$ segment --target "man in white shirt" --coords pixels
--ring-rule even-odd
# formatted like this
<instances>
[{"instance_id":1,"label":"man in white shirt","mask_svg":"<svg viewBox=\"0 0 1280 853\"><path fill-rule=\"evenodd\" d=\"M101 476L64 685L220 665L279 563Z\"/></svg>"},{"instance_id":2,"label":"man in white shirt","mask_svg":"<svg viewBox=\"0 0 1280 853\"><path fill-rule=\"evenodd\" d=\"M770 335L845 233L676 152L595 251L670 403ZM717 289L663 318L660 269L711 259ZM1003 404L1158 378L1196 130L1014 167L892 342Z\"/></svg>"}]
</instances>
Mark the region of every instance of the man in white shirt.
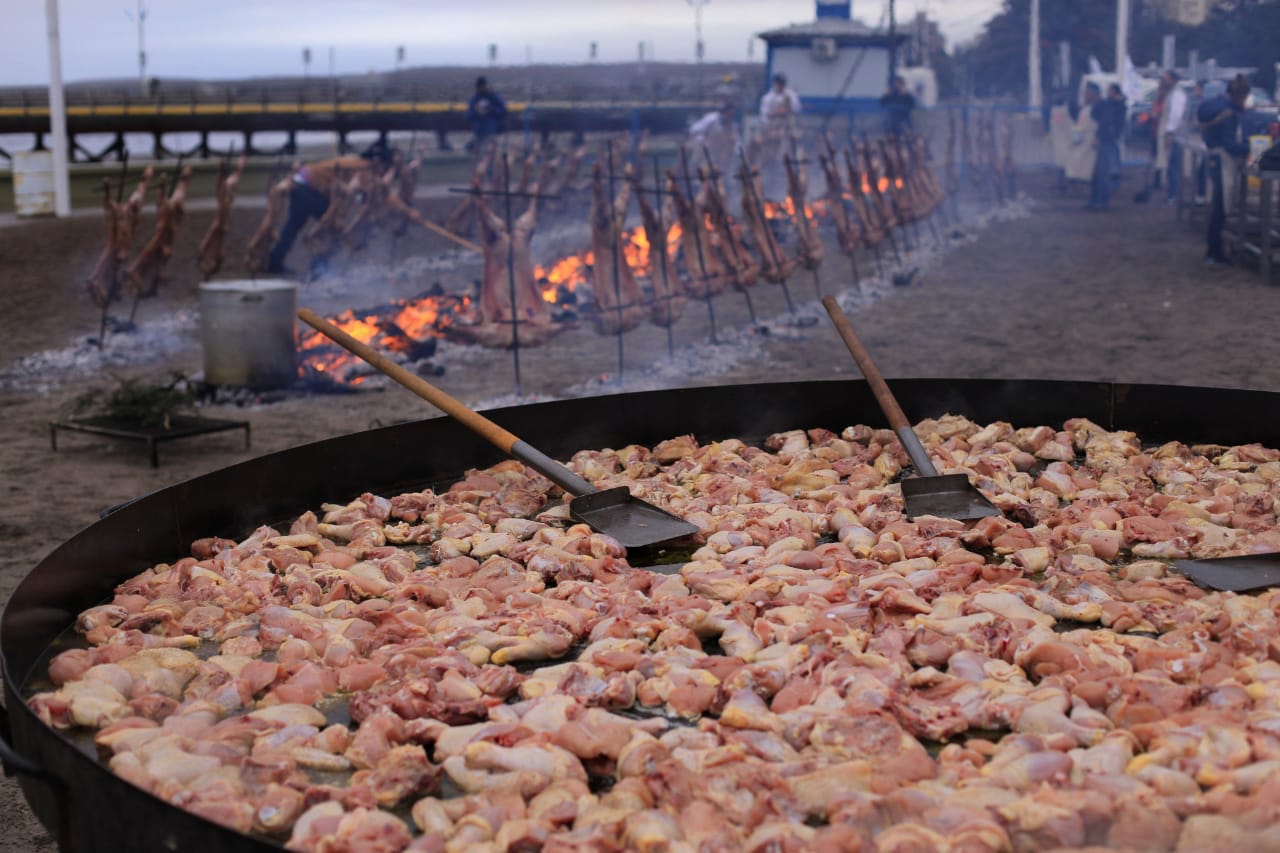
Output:
<instances>
[{"instance_id":1,"label":"man in white shirt","mask_svg":"<svg viewBox=\"0 0 1280 853\"><path fill-rule=\"evenodd\" d=\"M1157 168L1163 173L1167 191L1166 206L1176 204L1182 177L1182 147L1181 142L1187 122L1187 94L1178 84L1179 78L1175 71L1166 70L1161 77L1161 87L1165 90L1163 107L1157 127Z\"/></svg>"},{"instance_id":2,"label":"man in white shirt","mask_svg":"<svg viewBox=\"0 0 1280 853\"><path fill-rule=\"evenodd\" d=\"M772 79L772 88L762 96L760 103L761 132L759 165L762 171L762 177L767 190L772 190L774 184L782 180L781 164L783 152L788 149L795 131L796 119L801 111L801 103L798 94L787 86L787 77L781 73L775 73Z\"/></svg>"},{"instance_id":3,"label":"man in white shirt","mask_svg":"<svg viewBox=\"0 0 1280 853\"><path fill-rule=\"evenodd\" d=\"M773 87L762 96L760 103L760 118L766 128L781 126L785 131L793 125L794 119L801 111L801 103L797 93L787 86L787 77L780 72L773 75Z\"/></svg>"}]
</instances>

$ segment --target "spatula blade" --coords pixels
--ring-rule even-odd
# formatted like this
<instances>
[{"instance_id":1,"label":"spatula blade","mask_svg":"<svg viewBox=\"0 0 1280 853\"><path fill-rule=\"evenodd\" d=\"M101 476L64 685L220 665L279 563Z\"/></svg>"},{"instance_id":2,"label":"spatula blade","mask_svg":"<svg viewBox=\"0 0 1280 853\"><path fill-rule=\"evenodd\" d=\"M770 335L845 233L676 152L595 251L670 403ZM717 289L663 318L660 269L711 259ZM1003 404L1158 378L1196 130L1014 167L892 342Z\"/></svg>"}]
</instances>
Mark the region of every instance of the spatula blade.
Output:
<instances>
[{"instance_id":1,"label":"spatula blade","mask_svg":"<svg viewBox=\"0 0 1280 853\"><path fill-rule=\"evenodd\" d=\"M1264 553L1231 557L1195 560L1191 559L1175 560L1174 565L1177 570L1201 587L1217 591L1250 592L1280 585L1280 553Z\"/></svg>"},{"instance_id":2,"label":"spatula blade","mask_svg":"<svg viewBox=\"0 0 1280 853\"><path fill-rule=\"evenodd\" d=\"M906 478L900 482L907 515L911 518L927 515L964 521L1003 514L972 485L964 473L935 476Z\"/></svg>"},{"instance_id":3,"label":"spatula blade","mask_svg":"<svg viewBox=\"0 0 1280 853\"><path fill-rule=\"evenodd\" d=\"M576 520L589 525L595 530L613 537L626 548L637 548L681 538L696 533L699 529L694 525L657 507L633 497L627 487L617 487L575 497L570 504L570 515Z\"/></svg>"}]
</instances>

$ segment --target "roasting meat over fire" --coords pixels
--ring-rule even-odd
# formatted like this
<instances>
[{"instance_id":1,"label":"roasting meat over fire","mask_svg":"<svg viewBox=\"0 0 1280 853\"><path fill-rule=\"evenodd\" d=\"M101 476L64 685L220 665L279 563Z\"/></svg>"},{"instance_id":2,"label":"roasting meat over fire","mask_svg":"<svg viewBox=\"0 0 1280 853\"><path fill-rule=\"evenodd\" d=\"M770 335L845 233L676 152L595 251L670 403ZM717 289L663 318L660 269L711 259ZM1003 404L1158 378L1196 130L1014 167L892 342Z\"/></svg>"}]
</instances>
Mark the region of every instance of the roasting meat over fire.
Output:
<instances>
[{"instance_id":1,"label":"roasting meat over fire","mask_svg":"<svg viewBox=\"0 0 1280 853\"><path fill-rule=\"evenodd\" d=\"M635 568L616 541L569 520L565 496L521 463L506 461L438 490L362 496L303 513L286 528L259 527L239 540L205 538L127 581L75 622L84 643L51 660L48 689L28 699L46 725L90 734L114 773L170 803L237 830L274 837L295 851L632 850L1032 850L1100 846L1142 850L1273 849L1280 841L1274 814L1280 791L1280 591L1249 595L1203 591L1175 572L1171 558L1279 551L1280 451L1255 445L1144 445L1140 436L1076 418L1060 425L979 424L946 415L915 428L941 473L964 473L1006 513L968 525L936 517L905 518L898 481L909 461L891 431L864 427L783 431L759 446L678 436L653 446L578 451L569 466L603 488L620 485L698 526L684 564L663 573Z\"/></svg>"},{"instance_id":2,"label":"roasting meat over fire","mask_svg":"<svg viewBox=\"0 0 1280 853\"><path fill-rule=\"evenodd\" d=\"M621 146L607 142L596 155L585 180L577 180L589 155L587 145L567 152L534 146L514 160L492 147L477 158L467 196L441 226L429 221L412 204L414 175L422 160L398 158L376 181L363 172L335 185L329 210L307 232L317 256L337 250L341 236L353 251L365 246L379 229L398 234L413 224L484 256L479 292L447 297L430 295L361 312L347 312L329 319L362 340L377 339L408 356L432 351L437 338L501 348L535 346L583 321L602 334L625 334L647 321L669 328L683 315L688 299L711 299L731 288L743 292L760 280L785 285L798 266L816 272L824 257L824 232L833 233L842 253L877 247L894 228L931 216L944 199L929 169L923 140L884 139L876 148L886 176L877 175L871 150L863 143L839 153L829 142L821 162L826 197L808 200L810 161L800 145L784 157L788 194L780 201L765 199L758 171L744 158L738 170L740 213L734 216L723 175L712 167L690 165L707 152L682 157L678 168L646 181L639 170L645 138L629 159ZM589 246L541 265L533 260L547 250L532 241L539 217L576 208L588 210ZM301 372L305 379L322 375L341 383L360 382L366 374L356 360L313 337L303 342ZM259 267L278 230L284 196L278 186L250 249L250 268ZM393 316L409 310L438 321L405 325ZM510 237L506 215L508 186L511 192ZM640 216L631 217L633 196Z\"/></svg>"}]
</instances>

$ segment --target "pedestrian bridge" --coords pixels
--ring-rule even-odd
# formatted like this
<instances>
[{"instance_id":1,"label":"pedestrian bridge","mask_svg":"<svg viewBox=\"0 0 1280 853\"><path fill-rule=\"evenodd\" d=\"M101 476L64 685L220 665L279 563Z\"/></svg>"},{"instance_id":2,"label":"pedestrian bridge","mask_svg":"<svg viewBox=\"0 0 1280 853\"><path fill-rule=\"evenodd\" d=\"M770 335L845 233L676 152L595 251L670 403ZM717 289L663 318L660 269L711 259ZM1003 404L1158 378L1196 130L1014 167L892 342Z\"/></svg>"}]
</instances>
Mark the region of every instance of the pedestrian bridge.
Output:
<instances>
[{"instance_id":1,"label":"pedestrian bridge","mask_svg":"<svg viewBox=\"0 0 1280 853\"><path fill-rule=\"evenodd\" d=\"M66 106L69 141L73 159L94 162L123 155L125 134L152 134L156 156L210 157L227 154L210 146L210 134L238 133L242 139L235 151L260 155L293 154L299 132L329 131L337 134L340 146L345 146L348 133L374 131L383 136L394 131L421 131L437 134L443 147L448 147L448 133L470 133L465 102L406 99L314 100L205 100L195 97L180 101L159 98L145 101L74 99ZM715 105L690 101L631 101L627 100L559 101L508 101L507 131L540 135L569 132L577 137L588 132L682 132L693 118ZM45 148L50 128L48 103L35 103L28 95L0 97L0 135L32 135L36 151ZM199 140L190 150L176 150L165 145L166 134L197 135ZM104 149L92 152L77 142L77 136L109 134L113 139ZM267 133L287 135L283 145L269 151L254 146L254 136ZM10 154L0 148L0 158Z\"/></svg>"}]
</instances>

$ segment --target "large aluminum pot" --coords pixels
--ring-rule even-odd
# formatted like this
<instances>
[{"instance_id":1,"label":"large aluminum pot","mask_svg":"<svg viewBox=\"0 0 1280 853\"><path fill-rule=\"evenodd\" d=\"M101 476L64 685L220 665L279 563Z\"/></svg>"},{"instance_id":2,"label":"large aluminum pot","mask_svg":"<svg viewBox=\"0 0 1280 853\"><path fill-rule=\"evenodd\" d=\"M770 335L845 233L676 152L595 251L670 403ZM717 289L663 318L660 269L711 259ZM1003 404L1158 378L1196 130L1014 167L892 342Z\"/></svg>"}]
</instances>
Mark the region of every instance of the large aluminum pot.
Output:
<instances>
[{"instance_id":1,"label":"large aluminum pot","mask_svg":"<svg viewBox=\"0 0 1280 853\"><path fill-rule=\"evenodd\" d=\"M199 290L205 381L215 385L245 386L256 389L278 388L292 384L297 375L296 332L296 282L281 279L208 281L200 285Z\"/></svg>"}]
</instances>

